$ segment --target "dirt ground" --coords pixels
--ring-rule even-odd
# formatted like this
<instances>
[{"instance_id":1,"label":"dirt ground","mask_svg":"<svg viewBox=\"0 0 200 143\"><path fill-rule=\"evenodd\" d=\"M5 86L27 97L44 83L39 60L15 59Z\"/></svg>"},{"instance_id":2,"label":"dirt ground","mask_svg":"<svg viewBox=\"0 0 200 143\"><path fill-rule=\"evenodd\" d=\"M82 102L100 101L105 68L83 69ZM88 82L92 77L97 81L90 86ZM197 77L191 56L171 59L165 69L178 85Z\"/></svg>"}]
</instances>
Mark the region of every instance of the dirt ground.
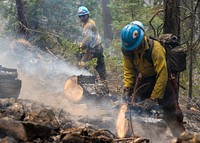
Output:
<instances>
[{"instance_id":1,"label":"dirt ground","mask_svg":"<svg viewBox=\"0 0 200 143\"><path fill-rule=\"evenodd\" d=\"M102 104L95 102L91 104L79 103L73 103L65 97L63 88L65 83L68 78L67 76L58 76L45 78L41 78L36 76L32 76L20 73L18 78L22 80L22 87L21 92L19 98L22 99L30 99L44 104L50 106L57 108L61 108L65 110L71 114L71 118L80 123L80 126L93 126L96 128L102 128L110 130L113 134L117 135L115 127L116 120L119 112L120 100L116 103L111 103L110 106L104 106L109 104L108 103ZM184 119L185 123L185 127L187 131L200 132L200 113L199 102L198 104L199 99L194 100L189 102L189 100L185 97L180 96L180 105L182 109L185 116ZM151 126L149 130L156 130L153 133L146 130L141 131L141 126L139 123L134 125L134 131L140 135L140 134L144 137L149 138L155 143L161 141L167 142L173 138L169 130L164 131L160 131L160 129L155 126ZM116 96L120 98L121 90L118 88L111 87L111 94L116 94ZM159 141L157 139L159 135Z\"/></svg>"},{"instance_id":2,"label":"dirt ground","mask_svg":"<svg viewBox=\"0 0 200 143\"><path fill-rule=\"evenodd\" d=\"M79 121L87 126L91 125L91 123L94 127L101 128L106 128L115 133L115 123L114 125L117 115L117 108L111 108L114 107L114 104L106 107L105 105L94 102L90 104L82 103L73 103L66 98L64 94L64 88L65 82L68 78L59 77L53 78L48 78L48 80L41 80L40 78L23 75L19 75L19 78L23 81L22 84L21 92L19 98L20 99L30 99L46 105L49 106L56 108L60 108L67 111L69 113L70 113L73 119L78 122Z\"/></svg>"}]
</instances>

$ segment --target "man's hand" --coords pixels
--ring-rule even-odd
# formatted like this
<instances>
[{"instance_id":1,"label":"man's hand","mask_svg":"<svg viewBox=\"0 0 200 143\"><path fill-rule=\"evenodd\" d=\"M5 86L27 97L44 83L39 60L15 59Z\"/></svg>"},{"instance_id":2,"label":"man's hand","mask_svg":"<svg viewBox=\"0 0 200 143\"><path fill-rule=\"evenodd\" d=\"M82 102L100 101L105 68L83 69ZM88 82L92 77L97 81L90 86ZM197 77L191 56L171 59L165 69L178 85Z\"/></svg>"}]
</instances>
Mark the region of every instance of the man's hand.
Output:
<instances>
[{"instance_id":1,"label":"man's hand","mask_svg":"<svg viewBox=\"0 0 200 143\"><path fill-rule=\"evenodd\" d=\"M79 68L83 68L86 67L86 62L85 62L81 60L81 61L78 62L78 66Z\"/></svg>"},{"instance_id":2,"label":"man's hand","mask_svg":"<svg viewBox=\"0 0 200 143\"><path fill-rule=\"evenodd\" d=\"M151 98L149 98L144 101L140 103L138 103L138 105L146 110L150 110L152 107L156 105L156 100Z\"/></svg>"},{"instance_id":3,"label":"man's hand","mask_svg":"<svg viewBox=\"0 0 200 143\"><path fill-rule=\"evenodd\" d=\"M132 99L133 89L134 88L126 87L125 86L123 96L123 100L126 104L127 103L131 102Z\"/></svg>"},{"instance_id":4,"label":"man's hand","mask_svg":"<svg viewBox=\"0 0 200 143\"><path fill-rule=\"evenodd\" d=\"M87 49L87 46L85 44L81 43L80 46L80 51L83 51Z\"/></svg>"}]
</instances>

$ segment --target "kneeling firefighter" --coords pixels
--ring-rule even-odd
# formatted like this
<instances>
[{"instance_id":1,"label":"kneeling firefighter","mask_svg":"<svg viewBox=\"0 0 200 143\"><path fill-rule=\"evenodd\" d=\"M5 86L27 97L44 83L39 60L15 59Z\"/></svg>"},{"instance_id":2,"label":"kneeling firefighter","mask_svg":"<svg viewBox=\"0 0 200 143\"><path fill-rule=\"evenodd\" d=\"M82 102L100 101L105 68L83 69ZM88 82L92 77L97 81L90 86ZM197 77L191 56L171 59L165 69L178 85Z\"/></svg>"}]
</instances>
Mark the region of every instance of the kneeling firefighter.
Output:
<instances>
[{"instance_id":1,"label":"kneeling firefighter","mask_svg":"<svg viewBox=\"0 0 200 143\"><path fill-rule=\"evenodd\" d=\"M162 107L164 114L164 118L173 135L177 137L185 130L183 124L183 114L179 106L178 102L176 98L176 89L173 84L172 80L169 75L170 75L167 68L166 56L166 52L159 42L154 40L153 43L154 47L152 50L152 60L153 64L149 63L149 62L145 56L146 51L149 49L148 38L145 34L144 29L144 25L139 21L134 21L127 25L122 29L121 34L122 46L123 60L124 82L124 88L123 101L129 104L133 97L135 103L143 101L142 107L148 110L157 103Z\"/></svg>"}]
</instances>

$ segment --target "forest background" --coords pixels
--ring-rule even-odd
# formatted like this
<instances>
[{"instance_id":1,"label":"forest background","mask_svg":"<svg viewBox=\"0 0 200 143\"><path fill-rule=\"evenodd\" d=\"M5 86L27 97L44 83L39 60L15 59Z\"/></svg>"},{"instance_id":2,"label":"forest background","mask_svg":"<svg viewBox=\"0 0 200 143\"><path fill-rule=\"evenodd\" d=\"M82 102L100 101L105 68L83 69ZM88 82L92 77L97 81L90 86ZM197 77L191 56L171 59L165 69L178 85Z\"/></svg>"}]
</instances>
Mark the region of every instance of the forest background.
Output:
<instances>
[{"instance_id":1,"label":"forest background","mask_svg":"<svg viewBox=\"0 0 200 143\"><path fill-rule=\"evenodd\" d=\"M147 35L155 37L162 33L163 33L163 24L165 16L163 9L165 9L168 3L172 3L172 0L94 0L0 0L0 33L2 38L9 38L14 39L23 38L29 41L33 45L41 50L54 55L60 58L64 58L66 62L70 62L73 66L77 64L76 54L78 50L81 37L81 24L77 14L78 7L84 5L89 9L91 18L95 20L102 38L102 42L104 46L104 53L107 72L108 73L109 87L113 90L121 92L123 87L122 55L121 50L120 32L123 27L132 21L137 20L143 22ZM200 82L199 74L200 70L199 54L200 50L199 46L200 32L200 6L198 0L175 0L179 4L180 12L178 17L180 18L180 30L181 44L187 51L187 70L186 70L180 74L180 84L181 86L180 91L181 95L192 97L199 96L200 90L199 86ZM95 60L90 63L91 65L90 71L95 72L92 68L95 64Z\"/></svg>"}]
</instances>

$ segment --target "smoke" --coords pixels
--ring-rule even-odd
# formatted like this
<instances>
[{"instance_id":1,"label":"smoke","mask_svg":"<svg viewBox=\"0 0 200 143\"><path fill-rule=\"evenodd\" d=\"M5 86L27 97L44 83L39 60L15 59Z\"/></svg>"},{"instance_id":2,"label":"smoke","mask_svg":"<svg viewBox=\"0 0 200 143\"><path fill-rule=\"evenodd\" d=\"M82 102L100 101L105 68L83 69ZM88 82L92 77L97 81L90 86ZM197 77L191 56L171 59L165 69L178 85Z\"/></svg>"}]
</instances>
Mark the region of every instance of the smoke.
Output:
<instances>
[{"instance_id":1,"label":"smoke","mask_svg":"<svg viewBox=\"0 0 200 143\"><path fill-rule=\"evenodd\" d=\"M0 41L1 46L0 47L1 56L0 57L0 65L7 68L17 69L18 73L18 77L22 82L21 93L20 91L19 99L27 99L36 101L55 108L61 108L69 112L75 121L87 124L93 124L89 121L97 121L100 123L92 123L96 126L107 127L114 131L114 121L117 111L114 112L115 109L103 110L99 107L96 101L90 100L90 105L83 102L81 103L73 103L67 99L64 93L64 89L65 83L71 76L76 75L90 75L92 74L83 69L80 69L71 63L66 62L65 60L60 57L53 56L52 54L39 50L39 48L32 46L28 41L21 39L16 40L7 38L1 38ZM109 127L101 121L110 122ZM105 103L109 103L106 100ZM104 101L101 102L104 103Z\"/></svg>"},{"instance_id":2,"label":"smoke","mask_svg":"<svg viewBox=\"0 0 200 143\"><path fill-rule=\"evenodd\" d=\"M166 125L162 122L143 122L139 120L138 121L135 119L132 119L132 124L135 135L136 134L142 137L147 138L152 142L154 143L169 142L172 137L173 137L171 133L167 127L167 125ZM151 118L151 117L143 117L144 119L148 121L149 120L154 120L154 119L150 119ZM135 115L135 118L137 118L138 115ZM147 118L148 118L149 118L148 120Z\"/></svg>"},{"instance_id":3,"label":"smoke","mask_svg":"<svg viewBox=\"0 0 200 143\"><path fill-rule=\"evenodd\" d=\"M63 85L68 78L73 75L79 75L81 74L86 75L90 75L92 74L87 71L82 69L80 69L70 63L68 63L63 59L59 57L56 57L43 51L39 50L39 48L33 46L27 41L23 39L14 40L12 39L1 38L0 41L1 44L0 49L1 54L0 59L0 64L4 67L17 69L19 75L18 77L19 79L23 79L22 82L23 86L22 89L20 96L24 94L25 94L23 90L25 88L28 86L31 86L34 82L38 82L40 84L44 84L48 87L53 87L53 91L52 94L54 93L55 94L62 91L64 87L64 85ZM36 92L37 89L32 89L31 93L34 97L34 91ZM26 82L30 82L27 84L23 84L23 83L27 81L24 79L30 79ZM31 96L30 96L26 98L31 98Z\"/></svg>"},{"instance_id":4,"label":"smoke","mask_svg":"<svg viewBox=\"0 0 200 143\"><path fill-rule=\"evenodd\" d=\"M96 100L91 100L80 103L74 103L70 101L65 97L64 90L65 83L71 76L76 75L91 75L88 71L78 68L72 64L67 62L63 59L61 57L57 57L49 53L39 50L39 48L32 46L28 41L21 39L17 39L19 40L1 38L0 41L1 44L0 49L1 54L0 59L0 64L4 67L17 69L18 73L18 78L22 81L22 85L21 92L19 96L20 99L30 99L44 104L53 107L57 108L61 108L65 110L71 114L71 116L76 123L81 123L77 125L84 125L82 126L90 125L94 126L98 128L103 128L108 129L115 134L117 135L115 125L118 114L118 108L110 108L112 103L108 98L100 100L100 98ZM151 126L148 124L142 124L139 122L133 122L133 129L135 133L141 136L150 138L152 141L156 142L159 137L159 141L163 140L167 140L165 131L161 133L160 128L155 126L155 124Z\"/></svg>"}]
</instances>

